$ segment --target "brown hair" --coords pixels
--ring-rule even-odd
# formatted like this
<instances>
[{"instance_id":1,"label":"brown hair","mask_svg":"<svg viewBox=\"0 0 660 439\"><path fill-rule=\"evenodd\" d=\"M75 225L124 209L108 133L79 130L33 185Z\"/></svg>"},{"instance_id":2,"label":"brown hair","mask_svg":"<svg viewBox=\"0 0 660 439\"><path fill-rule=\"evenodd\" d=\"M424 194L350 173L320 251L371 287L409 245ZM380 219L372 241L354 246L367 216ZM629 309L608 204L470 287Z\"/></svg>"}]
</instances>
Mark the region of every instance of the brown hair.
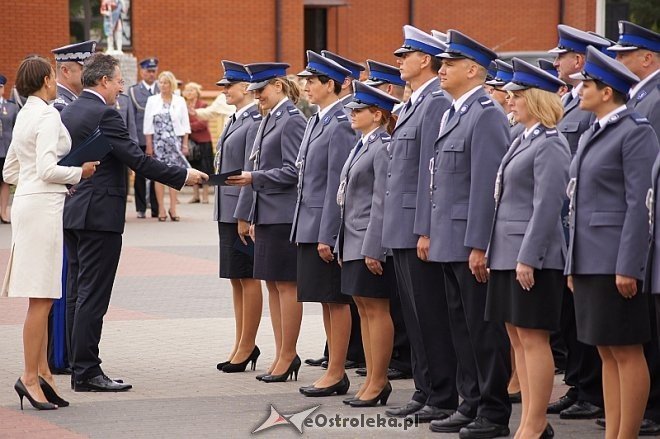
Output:
<instances>
[{"instance_id":1,"label":"brown hair","mask_svg":"<svg viewBox=\"0 0 660 439\"><path fill-rule=\"evenodd\" d=\"M396 123L396 118L391 112L376 106L367 107L371 113L374 114L379 110L382 114L380 122L379 120L381 126L386 126L386 130L390 135L393 131Z\"/></svg>"},{"instance_id":2,"label":"brown hair","mask_svg":"<svg viewBox=\"0 0 660 439\"><path fill-rule=\"evenodd\" d=\"M17 71L15 85L16 89L21 96L29 96L40 90L44 85L45 81L45 77L50 77L54 72L53 68L48 60L38 55L31 55L22 61Z\"/></svg>"},{"instance_id":3,"label":"brown hair","mask_svg":"<svg viewBox=\"0 0 660 439\"><path fill-rule=\"evenodd\" d=\"M299 100L301 95L301 91L299 85L293 80L287 77L279 77L273 79L269 81L270 84L274 84L278 82L282 83L282 90L285 95L295 104L297 104Z\"/></svg>"}]
</instances>

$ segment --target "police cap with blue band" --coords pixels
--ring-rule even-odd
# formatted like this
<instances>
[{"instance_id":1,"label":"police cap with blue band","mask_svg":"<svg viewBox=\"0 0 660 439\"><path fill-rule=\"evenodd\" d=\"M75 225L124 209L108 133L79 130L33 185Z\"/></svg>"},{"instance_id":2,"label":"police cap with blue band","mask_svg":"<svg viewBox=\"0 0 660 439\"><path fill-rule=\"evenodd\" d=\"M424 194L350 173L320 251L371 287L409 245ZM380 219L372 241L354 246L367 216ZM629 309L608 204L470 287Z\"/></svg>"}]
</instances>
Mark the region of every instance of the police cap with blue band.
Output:
<instances>
[{"instance_id":1,"label":"police cap with blue band","mask_svg":"<svg viewBox=\"0 0 660 439\"><path fill-rule=\"evenodd\" d=\"M285 77L287 75L286 70L291 65L284 63L280 63L273 62L269 63L255 63L244 65L250 75L250 84L247 89L249 91L259 90L267 85L270 80L281 77Z\"/></svg>"},{"instance_id":2,"label":"police cap with blue band","mask_svg":"<svg viewBox=\"0 0 660 439\"><path fill-rule=\"evenodd\" d=\"M651 30L627 21L622 20L618 22L619 30L619 37L616 43L607 49L614 52L625 51L630 51L640 49L646 49L656 53L660 52L660 34Z\"/></svg>"},{"instance_id":3,"label":"police cap with blue band","mask_svg":"<svg viewBox=\"0 0 660 439\"><path fill-rule=\"evenodd\" d=\"M530 88L537 88L552 93L556 93L565 83L556 77L540 68L525 61L515 56L512 60L513 72L513 76L510 82L503 87L506 91L513 91L524 90Z\"/></svg>"},{"instance_id":4,"label":"police cap with blue band","mask_svg":"<svg viewBox=\"0 0 660 439\"><path fill-rule=\"evenodd\" d=\"M443 42L443 43L447 43L447 38L448 38L447 34L436 30L432 30L431 33L432 36L437 39Z\"/></svg>"},{"instance_id":5,"label":"police cap with blue band","mask_svg":"<svg viewBox=\"0 0 660 439\"><path fill-rule=\"evenodd\" d=\"M306 69L296 75L300 77L319 76L327 76L335 82L342 85L347 76L351 76L351 71L343 67L336 62L329 58L324 57L317 53L310 50L307 50L307 64Z\"/></svg>"},{"instance_id":6,"label":"police cap with blue band","mask_svg":"<svg viewBox=\"0 0 660 439\"><path fill-rule=\"evenodd\" d=\"M326 50L322 50L321 53L322 56L331 60L335 62L346 69L350 70L350 76L358 80L360 76L360 72L364 71L365 67L355 62L341 56L332 52Z\"/></svg>"},{"instance_id":7,"label":"police cap with blue band","mask_svg":"<svg viewBox=\"0 0 660 439\"><path fill-rule=\"evenodd\" d=\"M604 54L590 45L587 49L586 61L582 72L570 75L570 78L584 81L593 80L597 80L617 91L625 95L629 92L630 88L641 80L621 63Z\"/></svg>"},{"instance_id":8,"label":"police cap with blue band","mask_svg":"<svg viewBox=\"0 0 660 439\"><path fill-rule=\"evenodd\" d=\"M496 74L492 80L486 81L486 84L495 87L501 87L510 82L513 77L513 67L509 64L499 59L494 61L497 69Z\"/></svg>"},{"instance_id":9,"label":"police cap with blue band","mask_svg":"<svg viewBox=\"0 0 660 439\"><path fill-rule=\"evenodd\" d=\"M72 44L51 50L55 58L56 62L76 62L82 65L86 59L90 57L95 53L97 42L92 40Z\"/></svg>"},{"instance_id":10,"label":"police cap with blue band","mask_svg":"<svg viewBox=\"0 0 660 439\"><path fill-rule=\"evenodd\" d=\"M372 86L367 85L358 81L353 82L354 91L353 100L346 105L347 108L356 109L366 108L371 106L375 106L384 110L391 112L396 104L400 103L399 100L384 92Z\"/></svg>"},{"instance_id":11,"label":"police cap with blue band","mask_svg":"<svg viewBox=\"0 0 660 439\"><path fill-rule=\"evenodd\" d=\"M448 38L447 49L442 53L437 55L439 58L450 59L468 58L473 60L483 67L488 70L491 62L497 59L497 54L487 47L457 30L451 29L448 32Z\"/></svg>"},{"instance_id":12,"label":"police cap with blue band","mask_svg":"<svg viewBox=\"0 0 660 439\"><path fill-rule=\"evenodd\" d=\"M375 86L381 85L385 83L392 84L398 86L405 86L406 82L400 77L400 72L398 68L393 66L368 59L367 63L370 73L368 79L364 82L366 85Z\"/></svg>"},{"instance_id":13,"label":"police cap with blue band","mask_svg":"<svg viewBox=\"0 0 660 439\"><path fill-rule=\"evenodd\" d=\"M404 41L401 47L394 52L394 56L402 56L402 54L412 52L421 52L433 56L437 56L445 50L446 44L442 41L425 32L422 31L410 25L403 25Z\"/></svg>"},{"instance_id":14,"label":"police cap with blue band","mask_svg":"<svg viewBox=\"0 0 660 439\"><path fill-rule=\"evenodd\" d=\"M4 86L7 82L7 78L4 75L0 74L0 86Z\"/></svg>"},{"instance_id":15,"label":"police cap with blue band","mask_svg":"<svg viewBox=\"0 0 660 439\"><path fill-rule=\"evenodd\" d=\"M558 77L558 72L556 68L555 67L553 62L543 58L538 58L540 59L537 59L538 66L543 70L551 74L556 77Z\"/></svg>"},{"instance_id":16,"label":"police cap with blue band","mask_svg":"<svg viewBox=\"0 0 660 439\"><path fill-rule=\"evenodd\" d=\"M157 69L158 67L158 62L159 64L158 58L154 57L149 57L151 58L146 58L140 61L139 64L141 69Z\"/></svg>"},{"instance_id":17,"label":"police cap with blue band","mask_svg":"<svg viewBox=\"0 0 660 439\"><path fill-rule=\"evenodd\" d=\"M225 60L220 60L224 70L224 76L215 84L220 86L229 85L239 82L250 82L251 77L244 65L236 62Z\"/></svg>"},{"instance_id":18,"label":"police cap with blue band","mask_svg":"<svg viewBox=\"0 0 660 439\"><path fill-rule=\"evenodd\" d=\"M557 26L559 37L558 46L548 51L549 53L560 54L570 52L575 52L585 54L589 45L593 46L601 50L605 49L611 45L610 41L599 36L590 34L587 32L565 25L561 24Z\"/></svg>"}]
</instances>

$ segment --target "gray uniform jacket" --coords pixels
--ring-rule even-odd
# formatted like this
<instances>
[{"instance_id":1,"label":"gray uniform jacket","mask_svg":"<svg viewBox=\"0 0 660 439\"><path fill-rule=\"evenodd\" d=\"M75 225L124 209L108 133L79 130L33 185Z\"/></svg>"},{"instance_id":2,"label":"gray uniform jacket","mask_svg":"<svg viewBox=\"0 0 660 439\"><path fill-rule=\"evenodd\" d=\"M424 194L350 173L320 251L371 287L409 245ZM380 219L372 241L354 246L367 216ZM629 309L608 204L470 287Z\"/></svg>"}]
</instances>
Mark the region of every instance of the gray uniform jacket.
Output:
<instances>
[{"instance_id":1,"label":"gray uniform jacket","mask_svg":"<svg viewBox=\"0 0 660 439\"><path fill-rule=\"evenodd\" d=\"M137 132L142 130L137 130L134 115L130 108L130 100L128 96L124 94L121 94L117 96L115 107L120 114L125 123L131 139L136 143L138 143L138 136Z\"/></svg>"},{"instance_id":2,"label":"gray uniform jacket","mask_svg":"<svg viewBox=\"0 0 660 439\"><path fill-rule=\"evenodd\" d=\"M385 189L385 181L387 177L388 153L387 149L390 144L390 136L382 126L372 133L358 152L353 148L341 172L341 182L337 197L337 201L341 208L342 214L340 237L334 251L345 261L359 260L368 257L384 261L389 251L382 246L383 204Z\"/></svg>"},{"instance_id":3,"label":"gray uniform jacket","mask_svg":"<svg viewBox=\"0 0 660 439\"><path fill-rule=\"evenodd\" d=\"M489 268L496 270L514 270L518 262L540 269L551 269L564 270L566 248L561 221L561 210L564 199L571 157L567 140L555 130L540 125L525 138L521 135L515 139L503 159L498 172L495 188L496 212L487 255Z\"/></svg>"},{"instance_id":4,"label":"gray uniform jacket","mask_svg":"<svg viewBox=\"0 0 660 439\"><path fill-rule=\"evenodd\" d=\"M574 156L577 150L580 137L593 123L595 120L593 113L585 111L579 108L580 99L579 96L564 104L564 114L562 118L559 122L557 128L564 136L568 142L570 147L572 156Z\"/></svg>"},{"instance_id":5,"label":"gray uniform jacket","mask_svg":"<svg viewBox=\"0 0 660 439\"><path fill-rule=\"evenodd\" d=\"M136 125L136 126L143 127L144 123L145 106L148 98L152 95L144 85L144 84L141 80L139 83L135 84L129 88L128 93L130 99L131 107ZM145 146L146 142L144 134L142 129L137 130L138 140L138 145ZM154 86L154 94L159 93L159 88L157 82Z\"/></svg>"},{"instance_id":6,"label":"gray uniform jacket","mask_svg":"<svg viewBox=\"0 0 660 439\"><path fill-rule=\"evenodd\" d=\"M15 102L8 101L1 97L0 98L0 158L5 158L12 139L12 133L16 118L20 108Z\"/></svg>"},{"instance_id":7,"label":"gray uniform jacket","mask_svg":"<svg viewBox=\"0 0 660 439\"><path fill-rule=\"evenodd\" d=\"M407 249L416 248L419 235L428 235L427 217L430 209L429 198L429 184L428 165L433 153L433 144L438 135L442 114L451 105L451 101L440 88L439 80L435 79L424 90L408 110L402 109L393 132L390 146L384 207L383 232L383 246L393 249Z\"/></svg>"},{"instance_id":8,"label":"gray uniform jacket","mask_svg":"<svg viewBox=\"0 0 660 439\"><path fill-rule=\"evenodd\" d=\"M658 187L660 175L660 155L658 155L652 169L652 187L649 191L647 196L646 203L649 214L649 223L650 233L649 246L646 264L644 288L644 291L656 294L660 294L660 258L656 258L656 254L660 251L660 235L657 230L657 219L660 212L660 203L658 203Z\"/></svg>"},{"instance_id":9,"label":"gray uniform jacket","mask_svg":"<svg viewBox=\"0 0 660 439\"><path fill-rule=\"evenodd\" d=\"M635 96L631 97L627 104L627 106L648 119L655 131L657 136L660 136L660 73L656 73L655 77L653 78L638 91Z\"/></svg>"},{"instance_id":10,"label":"gray uniform jacket","mask_svg":"<svg viewBox=\"0 0 660 439\"><path fill-rule=\"evenodd\" d=\"M472 95L445 125L435 144L435 156L433 166L430 218L430 240L429 259L438 262L466 262L472 249L487 250L495 208L493 193L498 168L509 146L509 123L501 107L493 102L484 90L478 90Z\"/></svg>"},{"instance_id":11,"label":"gray uniform jacket","mask_svg":"<svg viewBox=\"0 0 660 439\"><path fill-rule=\"evenodd\" d=\"M265 116L260 125L256 136L251 157L254 161L254 170L252 174L252 188L254 192L250 220L256 225L273 224L291 224L296 202L296 186L298 175L296 164L296 160L304 132L306 121L298 109L290 102L285 102L272 114ZM239 199L239 205L243 205L248 192L242 190Z\"/></svg>"},{"instance_id":12,"label":"gray uniform jacket","mask_svg":"<svg viewBox=\"0 0 660 439\"><path fill-rule=\"evenodd\" d=\"M53 105L58 111L62 111L64 107L76 100L78 97L70 91L59 84L57 84L57 98L53 101Z\"/></svg>"},{"instance_id":13,"label":"gray uniform jacket","mask_svg":"<svg viewBox=\"0 0 660 439\"><path fill-rule=\"evenodd\" d=\"M227 123L218 141L217 150L219 155L218 172L224 173L240 169L249 170L253 169L250 157L259 126L262 118L255 104L247 108L240 114L235 114L235 121ZM249 221L253 198L253 191L251 186L240 187L232 186L218 186L215 193L214 210L214 220L226 223L236 223L238 219ZM237 209L240 193L244 192L241 207Z\"/></svg>"},{"instance_id":14,"label":"gray uniform jacket","mask_svg":"<svg viewBox=\"0 0 660 439\"><path fill-rule=\"evenodd\" d=\"M591 127L581 138L579 148L570 168L569 193L571 197L570 238L565 273L569 275L617 274L640 279L644 278L645 255L643 249L647 248L648 238L648 212L645 206L645 199L651 184L651 171L659 149L657 138L647 119L627 109L610 118L606 124L594 133Z\"/></svg>"},{"instance_id":15,"label":"gray uniform jacket","mask_svg":"<svg viewBox=\"0 0 660 439\"><path fill-rule=\"evenodd\" d=\"M335 198L339 187L341 169L357 139L342 103L337 101L320 121L317 114L308 121L296 163L299 169L297 198L290 240L297 243L321 243L334 247L340 225L340 210Z\"/></svg>"}]
</instances>

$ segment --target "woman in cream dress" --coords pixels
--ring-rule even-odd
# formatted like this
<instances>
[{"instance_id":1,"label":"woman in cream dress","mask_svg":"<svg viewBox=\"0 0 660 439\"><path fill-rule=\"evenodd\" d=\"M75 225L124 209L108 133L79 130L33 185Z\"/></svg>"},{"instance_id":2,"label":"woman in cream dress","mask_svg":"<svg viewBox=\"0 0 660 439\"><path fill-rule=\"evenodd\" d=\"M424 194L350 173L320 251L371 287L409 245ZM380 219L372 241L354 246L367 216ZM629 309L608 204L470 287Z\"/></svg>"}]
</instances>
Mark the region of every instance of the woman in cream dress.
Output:
<instances>
[{"instance_id":1,"label":"woman in cream dress","mask_svg":"<svg viewBox=\"0 0 660 439\"><path fill-rule=\"evenodd\" d=\"M66 167L57 165L58 161L71 150L71 139L60 119L58 111L46 102L56 98L56 86L54 70L46 59L36 56L24 59L19 67L16 79L16 88L22 96L29 96L25 105L18 115L3 171L3 180L16 186L11 214L12 224L12 243L8 265L0 296L29 297L29 306L23 330L24 358L25 362L23 375L18 379L14 387L22 403L25 396L36 409L52 409L69 404L57 395L46 357L47 331L48 314L53 300L61 297L62 250L63 244L62 213L68 184L74 184L94 174L96 162L85 163L82 167Z\"/></svg>"}]
</instances>

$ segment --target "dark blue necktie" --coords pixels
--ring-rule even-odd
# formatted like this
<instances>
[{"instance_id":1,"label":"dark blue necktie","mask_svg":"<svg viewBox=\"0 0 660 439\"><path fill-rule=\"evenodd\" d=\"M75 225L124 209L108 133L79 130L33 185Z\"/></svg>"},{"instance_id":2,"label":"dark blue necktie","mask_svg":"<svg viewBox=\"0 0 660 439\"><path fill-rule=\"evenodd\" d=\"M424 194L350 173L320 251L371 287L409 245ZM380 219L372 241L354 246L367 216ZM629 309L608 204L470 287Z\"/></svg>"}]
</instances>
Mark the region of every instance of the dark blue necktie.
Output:
<instances>
[{"instance_id":1,"label":"dark blue necktie","mask_svg":"<svg viewBox=\"0 0 660 439\"><path fill-rule=\"evenodd\" d=\"M450 108L447 119L447 124L455 114L455 108L453 104Z\"/></svg>"},{"instance_id":2,"label":"dark blue necktie","mask_svg":"<svg viewBox=\"0 0 660 439\"><path fill-rule=\"evenodd\" d=\"M355 153L353 156L353 161L357 157L363 145L362 139L360 139L355 148Z\"/></svg>"},{"instance_id":3,"label":"dark blue necktie","mask_svg":"<svg viewBox=\"0 0 660 439\"><path fill-rule=\"evenodd\" d=\"M593 125L593 127L592 125L593 131L594 133L598 131L600 129L600 125L599 121L596 121Z\"/></svg>"}]
</instances>

